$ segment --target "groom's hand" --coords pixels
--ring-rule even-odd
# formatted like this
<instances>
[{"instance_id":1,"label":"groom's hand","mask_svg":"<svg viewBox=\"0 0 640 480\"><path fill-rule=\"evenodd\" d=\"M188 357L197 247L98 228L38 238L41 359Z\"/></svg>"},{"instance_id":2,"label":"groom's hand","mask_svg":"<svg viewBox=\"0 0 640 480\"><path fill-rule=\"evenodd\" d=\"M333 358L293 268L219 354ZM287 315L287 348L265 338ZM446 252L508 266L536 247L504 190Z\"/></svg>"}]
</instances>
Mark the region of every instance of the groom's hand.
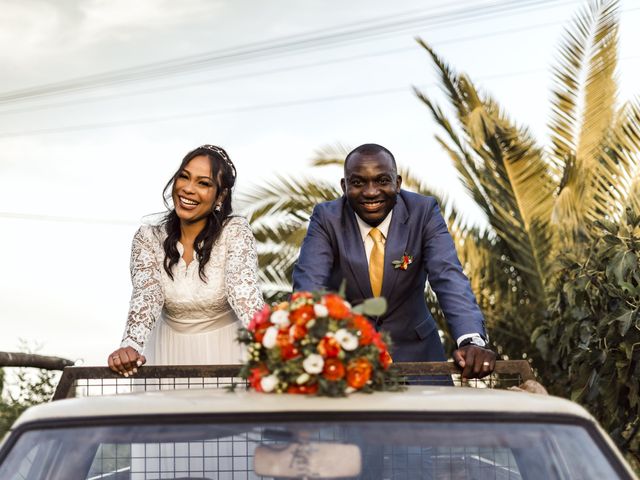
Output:
<instances>
[{"instance_id":1,"label":"groom's hand","mask_svg":"<svg viewBox=\"0 0 640 480\"><path fill-rule=\"evenodd\" d=\"M467 345L454 351L453 356L455 361L462 369L462 377L465 379L482 378L490 374L495 369L496 354L492 350L474 345Z\"/></svg>"},{"instance_id":2,"label":"groom's hand","mask_svg":"<svg viewBox=\"0 0 640 480\"><path fill-rule=\"evenodd\" d=\"M126 377L138 372L136 368L146 363L146 358L131 347L125 347L123 348L119 348L109 355L108 360L109 369Z\"/></svg>"}]
</instances>

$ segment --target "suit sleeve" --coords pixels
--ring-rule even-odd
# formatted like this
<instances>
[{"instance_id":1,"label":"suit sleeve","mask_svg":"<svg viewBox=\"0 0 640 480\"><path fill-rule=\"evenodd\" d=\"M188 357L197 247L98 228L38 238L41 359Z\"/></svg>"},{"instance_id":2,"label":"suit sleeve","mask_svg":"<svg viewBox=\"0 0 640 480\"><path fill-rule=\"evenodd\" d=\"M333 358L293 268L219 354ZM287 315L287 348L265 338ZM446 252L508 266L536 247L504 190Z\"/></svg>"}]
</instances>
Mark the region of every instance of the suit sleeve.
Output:
<instances>
[{"instance_id":1,"label":"suit sleeve","mask_svg":"<svg viewBox=\"0 0 640 480\"><path fill-rule=\"evenodd\" d=\"M423 260L429 283L436 295L441 308L448 323L453 338L457 339L464 335L476 333L486 337L484 319L471 288L470 282L463 271L455 249L454 243L439 209L436 203L423 230L424 240Z\"/></svg>"},{"instance_id":2,"label":"suit sleeve","mask_svg":"<svg viewBox=\"0 0 640 480\"><path fill-rule=\"evenodd\" d=\"M328 288L331 274L331 270L334 262L334 255L330 237L325 227L323 226L322 217L319 207L316 206L312 213L306 235L302 244L298 260L293 271L293 291L314 291Z\"/></svg>"}]
</instances>

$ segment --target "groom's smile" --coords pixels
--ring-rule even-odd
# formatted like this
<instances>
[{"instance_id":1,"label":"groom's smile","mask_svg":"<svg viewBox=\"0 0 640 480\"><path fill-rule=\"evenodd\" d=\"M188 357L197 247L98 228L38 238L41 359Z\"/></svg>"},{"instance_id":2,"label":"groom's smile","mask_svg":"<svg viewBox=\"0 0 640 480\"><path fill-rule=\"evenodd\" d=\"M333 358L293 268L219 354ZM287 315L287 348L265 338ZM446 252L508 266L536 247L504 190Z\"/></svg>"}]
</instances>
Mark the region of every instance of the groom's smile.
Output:
<instances>
[{"instance_id":1,"label":"groom's smile","mask_svg":"<svg viewBox=\"0 0 640 480\"><path fill-rule=\"evenodd\" d=\"M395 162L390 155L383 151L375 154L365 154L355 153L349 156L345 162L345 174L341 182L342 189L350 205L358 216L369 225L374 226L379 225L393 208L396 201L396 197L400 190L401 178L397 173Z\"/></svg>"}]
</instances>

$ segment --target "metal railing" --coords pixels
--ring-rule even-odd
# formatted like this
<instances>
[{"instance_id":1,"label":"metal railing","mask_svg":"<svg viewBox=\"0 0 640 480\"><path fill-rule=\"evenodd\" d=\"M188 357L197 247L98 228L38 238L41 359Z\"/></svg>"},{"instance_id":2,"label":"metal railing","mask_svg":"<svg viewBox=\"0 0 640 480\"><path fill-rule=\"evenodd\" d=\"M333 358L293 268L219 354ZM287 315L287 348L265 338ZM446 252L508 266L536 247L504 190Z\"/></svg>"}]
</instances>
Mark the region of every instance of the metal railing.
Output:
<instances>
[{"instance_id":1,"label":"metal railing","mask_svg":"<svg viewBox=\"0 0 640 480\"><path fill-rule=\"evenodd\" d=\"M56 400L81 396L89 396L160 390L211 388L225 388L233 384L245 386L247 382L239 377L240 365L200 365L196 366L144 366L139 368L136 375L126 378L113 372L108 367L65 367L52 399ZM497 361L494 373L482 379L464 380L460 378L460 370L453 362L416 362L396 363L391 367L410 384L453 384L457 386L484 388L506 388L519 385L535 378L529 363L525 360Z\"/></svg>"}]
</instances>

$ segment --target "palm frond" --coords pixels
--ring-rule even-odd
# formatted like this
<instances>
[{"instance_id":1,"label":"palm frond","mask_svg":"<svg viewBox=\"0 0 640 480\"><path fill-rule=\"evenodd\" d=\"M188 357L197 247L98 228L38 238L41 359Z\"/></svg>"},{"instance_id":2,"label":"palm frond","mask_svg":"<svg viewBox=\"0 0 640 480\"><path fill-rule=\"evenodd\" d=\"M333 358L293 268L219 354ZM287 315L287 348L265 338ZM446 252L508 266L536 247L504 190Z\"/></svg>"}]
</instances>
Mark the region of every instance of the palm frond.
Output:
<instances>
[{"instance_id":1,"label":"palm frond","mask_svg":"<svg viewBox=\"0 0 640 480\"><path fill-rule=\"evenodd\" d=\"M617 86L615 74L617 62L619 14L617 0L603 0L594 2L577 17L566 34L568 39L561 47L561 55L565 60L564 69L560 69L556 77L555 129L552 128L554 146L552 157L563 169L558 198L553 211L552 220L559 233L559 237L565 246L573 244L577 238L587 234L586 223L612 209L619 196L619 181L614 180L623 173L625 163L619 161L621 155L612 154L615 150L610 144L616 144L618 134L612 132L612 128L620 114L616 112ZM558 99L563 96L572 100L561 108ZM572 130L571 142L563 133L570 126ZM562 124L563 117L568 119L566 124Z\"/></svg>"},{"instance_id":2,"label":"palm frond","mask_svg":"<svg viewBox=\"0 0 640 480\"><path fill-rule=\"evenodd\" d=\"M291 214L298 215L303 212L310 214L313 208L317 203L338 198L342 193L335 187L327 182L309 179L295 179L278 176L275 181L269 182L265 186L259 187L241 197L241 201L249 207L244 211L249 217L250 224L260 218L275 215Z\"/></svg>"},{"instance_id":3,"label":"palm frond","mask_svg":"<svg viewBox=\"0 0 640 480\"><path fill-rule=\"evenodd\" d=\"M586 204L585 209L585 218L592 222L604 216L619 219L623 213L626 205L624 200L629 194L633 178L640 167L640 108L637 103L627 103L621 108L617 120L611 129L608 136L602 144L598 161L591 169L591 187L592 196Z\"/></svg>"},{"instance_id":4,"label":"palm frond","mask_svg":"<svg viewBox=\"0 0 640 480\"><path fill-rule=\"evenodd\" d=\"M593 164L597 163L601 144L614 118L617 95L617 85L615 74L617 63L618 39L618 0L608 0L594 3L592 8L594 24L591 36L591 52L587 59L588 63L584 88L584 112L576 152L576 167L580 170L588 170Z\"/></svg>"},{"instance_id":5,"label":"palm frond","mask_svg":"<svg viewBox=\"0 0 640 480\"><path fill-rule=\"evenodd\" d=\"M547 273L546 265L548 261L551 245L547 225L552 206L552 197L555 186L540 148L536 146L529 130L515 126L490 97L482 98L473 84L466 76L456 74L422 41L440 72L444 88L449 95L458 113L459 125L471 150L464 149L458 136L440 110L425 95L419 94L419 98L430 108L437 122L442 126L452 142L458 147L456 151L441 140L441 144L445 145L467 187L486 213L493 229L509 248L512 261L527 277L526 286L534 293L542 297Z\"/></svg>"},{"instance_id":6,"label":"palm frond","mask_svg":"<svg viewBox=\"0 0 640 480\"><path fill-rule=\"evenodd\" d=\"M558 64L552 67L553 78L552 97L552 113L550 124L552 148L550 158L559 173L571 171L572 165L567 165L575 156L578 142L577 137L580 125L579 118L582 78L593 19L592 8L586 7L574 18L572 26L566 30L560 46Z\"/></svg>"},{"instance_id":7,"label":"palm frond","mask_svg":"<svg viewBox=\"0 0 640 480\"><path fill-rule=\"evenodd\" d=\"M342 167L344 164L344 160L346 156L352 149L346 145L339 143L332 145L328 145L316 150L314 156L311 161L311 165L315 167L333 165Z\"/></svg>"}]
</instances>

